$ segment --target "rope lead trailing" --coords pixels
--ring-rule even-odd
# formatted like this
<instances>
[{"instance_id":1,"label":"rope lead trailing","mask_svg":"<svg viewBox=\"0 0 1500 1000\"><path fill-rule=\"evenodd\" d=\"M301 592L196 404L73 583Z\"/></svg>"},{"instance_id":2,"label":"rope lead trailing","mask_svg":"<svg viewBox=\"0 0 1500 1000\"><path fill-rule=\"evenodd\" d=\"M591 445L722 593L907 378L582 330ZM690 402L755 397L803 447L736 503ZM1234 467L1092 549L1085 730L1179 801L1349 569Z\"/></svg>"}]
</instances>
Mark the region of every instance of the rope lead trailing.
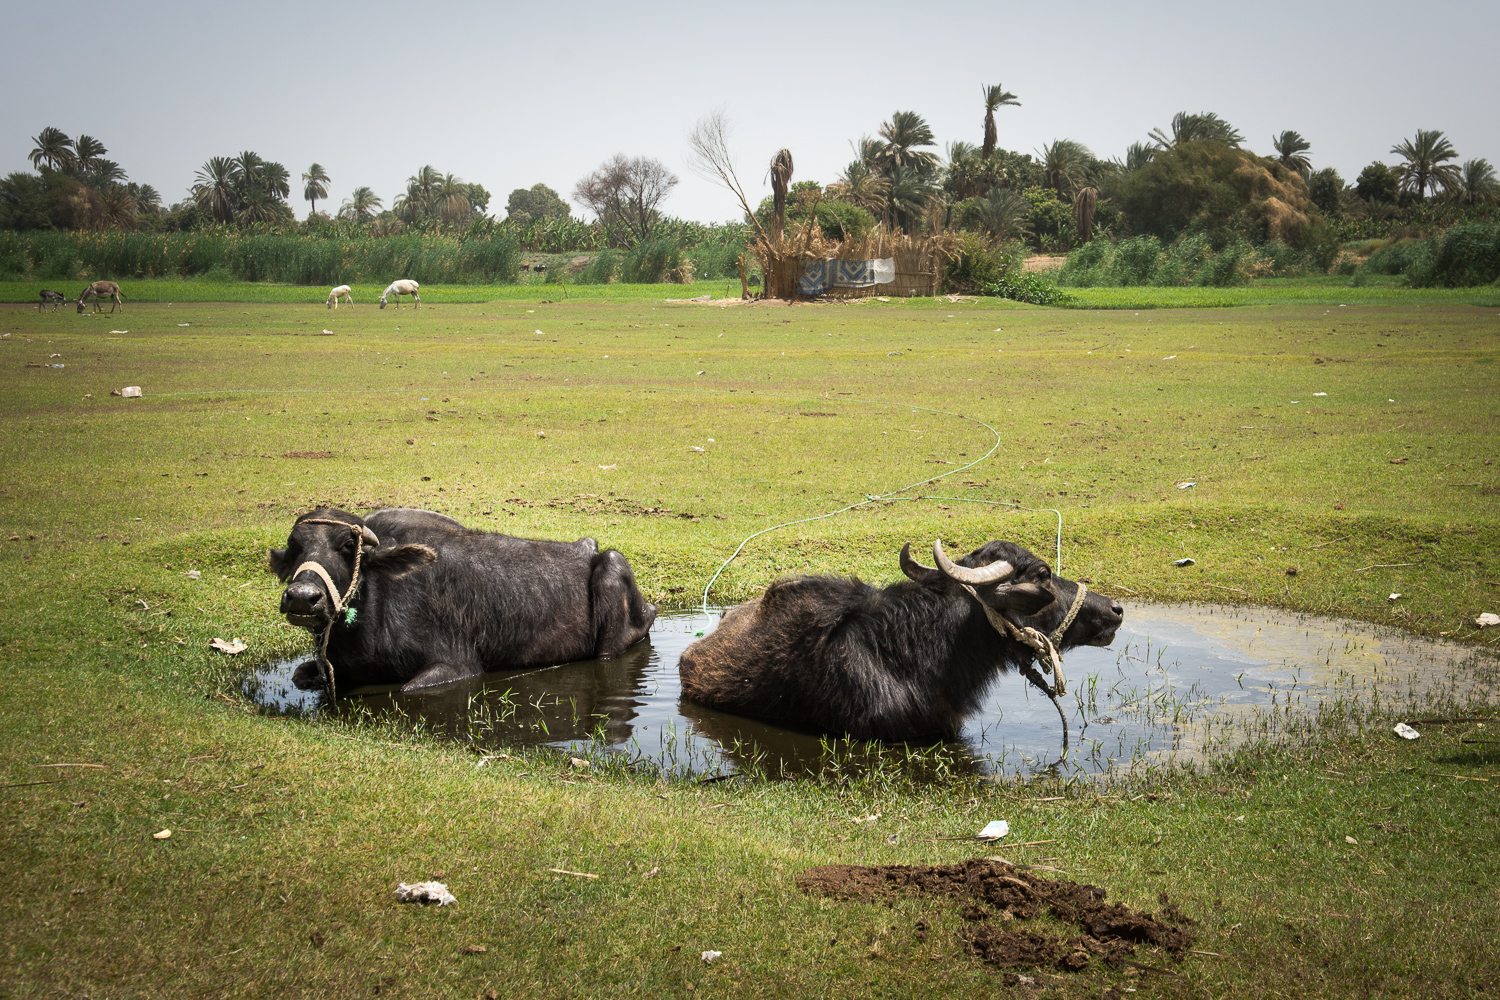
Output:
<instances>
[{"instance_id":1,"label":"rope lead trailing","mask_svg":"<svg viewBox=\"0 0 1500 1000\"><path fill-rule=\"evenodd\" d=\"M330 705L336 701L337 696L333 668L326 652L334 627L340 614L344 614L349 601L355 593L359 583L364 537L364 526L339 520L322 518L302 520L299 524L321 524L345 527L354 534L355 552L351 581L343 596L339 595L326 568L315 562L305 562L294 571L293 578L305 569L315 571L324 584L334 606L328 625L322 632L316 654L317 663L329 690ZM346 624L352 624L353 617L350 613L346 618ZM348 608L351 613L356 609Z\"/></svg>"}]
</instances>

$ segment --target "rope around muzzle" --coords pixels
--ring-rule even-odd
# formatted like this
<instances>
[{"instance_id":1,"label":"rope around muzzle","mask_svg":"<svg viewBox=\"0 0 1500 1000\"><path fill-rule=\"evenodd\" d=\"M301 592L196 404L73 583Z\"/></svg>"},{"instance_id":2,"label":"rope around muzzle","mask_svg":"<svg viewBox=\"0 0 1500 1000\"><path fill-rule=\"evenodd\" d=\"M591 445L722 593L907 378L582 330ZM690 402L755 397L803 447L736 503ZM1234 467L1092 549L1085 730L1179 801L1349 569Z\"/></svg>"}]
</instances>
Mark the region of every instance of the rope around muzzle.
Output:
<instances>
[{"instance_id":1,"label":"rope around muzzle","mask_svg":"<svg viewBox=\"0 0 1500 1000\"><path fill-rule=\"evenodd\" d=\"M959 584L981 605L991 626L1001 633L1031 648L1033 662L1041 665L1043 671L1053 673L1055 684L1050 687L1032 663L1023 664L1020 668L1022 675L1031 683L1049 697L1059 714L1063 729L1063 747L1067 748L1069 737L1067 720L1058 698L1066 694L1066 683L1062 668L1063 662L1058 648L1066 631L1076 619L1088 592L1087 586L1080 582L1074 599L1061 624L1049 634L1044 634L1035 628L1018 626L978 597L973 585Z\"/></svg>"},{"instance_id":2,"label":"rope around muzzle","mask_svg":"<svg viewBox=\"0 0 1500 1000\"><path fill-rule=\"evenodd\" d=\"M293 581L304 569L315 572L324 585L333 605L333 612L328 625L323 631L315 657L329 691L330 702L336 701L336 687L332 665L327 656L326 650L339 614L344 612L348 602L356 592L359 582L365 529L363 525L332 519L306 519L298 524L320 524L344 527L350 530L355 538L355 553L351 581L347 590L341 595L325 567L314 561L305 561L296 568L289 579Z\"/></svg>"}]
</instances>

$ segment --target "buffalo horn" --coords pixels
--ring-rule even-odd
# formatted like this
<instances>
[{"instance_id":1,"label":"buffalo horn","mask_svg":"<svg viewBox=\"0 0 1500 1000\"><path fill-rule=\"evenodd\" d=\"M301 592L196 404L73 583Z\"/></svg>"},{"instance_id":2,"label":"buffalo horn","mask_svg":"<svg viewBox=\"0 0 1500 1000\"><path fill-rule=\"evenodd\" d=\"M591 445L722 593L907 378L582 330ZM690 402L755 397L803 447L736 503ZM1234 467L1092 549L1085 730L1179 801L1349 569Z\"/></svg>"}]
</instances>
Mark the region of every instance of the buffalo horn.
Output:
<instances>
[{"instance_id":1,"label":"buffalo horn","mask_svg":"<svg viewBox=\"0 0 1500 1000\"><path fill-rule=\"evenodd\" d=\"M361 532L363 543L372 546L379 546L380 541L377 535L370 529L367 526L361 525Z\"/></svg>"},{"instance_id":2,"label":"buffalo horn","mask_svg":"<svg viewBox=\"0 0 1500 1000\"><path fill-rule=\"evenodd\" d=\"M910 579L917 582L923 582L940 573L936 568L926 566L915 560L910 553L910 542L904 544L900 554L900 566L904 574Z\"/></svg>"},{"instance_id":3,"label":"buffalo horn","mask_svg":"<svg viewBox=\"0 0 1500 1000\"><path fill-rule=\"evenodd\" d=\"M978 569L963 567L954 563L945 555L940 538L934 542L934 556L941 571L955 581L973 586L994 584L1008 577L1014 572L1014 568L1009 562L1001 560Z\"/></svg>"}]
</instances>

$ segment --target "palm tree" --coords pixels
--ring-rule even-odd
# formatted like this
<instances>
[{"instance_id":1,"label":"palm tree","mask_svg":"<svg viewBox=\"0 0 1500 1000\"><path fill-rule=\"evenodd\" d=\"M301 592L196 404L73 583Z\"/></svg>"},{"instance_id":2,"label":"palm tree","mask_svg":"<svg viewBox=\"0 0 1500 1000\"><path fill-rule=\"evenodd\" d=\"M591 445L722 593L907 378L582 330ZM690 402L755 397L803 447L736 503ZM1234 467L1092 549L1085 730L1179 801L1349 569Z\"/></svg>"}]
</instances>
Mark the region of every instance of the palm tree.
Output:
<instances>
[{"instance_id":1,"label":"palm tree","mask_svg":"<svg viewBox=\"0 0 1500 1000\"><path fill-rule=\"evenodd\" d=\"M991 173L985 160L981 159L979 150L971 144L961 141L955 141L949 144L946 184L949 190L960 200L982 195L993 185L988 183Z\"/></svg>"},{"instance_id":2,"label":"palm tree","mask_svg":"<svg viewBox=\"0 0 1500 1000\"><path fill-rule=\"evenodd\" d=\"M851 162L835 183L829 186L830 196L836 200L849 202L873 212L881 211L884 207L890 184L886 178L874 170L868 162L860 158Z\"/></svg>"},{"instance_id":3,"label":"palm tree","mask_svg":"<svg viewBox=\"0 0 1500 1000\"><path fill-rule=\"evenodd\" d=\"M34 166L39 168L44 160L53 170L65 170L71 167L75 161L74 143L67 135L51 126L45 128L32 140L36 145L29 155Z\"/></svg>"},{"instance_id":4,"label":"palm tree","mask_svg":"<svg viewBox=\"0 0 1500 1000\"><path fill-rule=\"evenodd\" d=\"M444 221L458 226L467 220L472 211L472 205L468 195L468 186L450 172L443 176L433 194L433 198L439 214Z\"/></svg>"},{"instance_id":5,"label":"palm tree","mask_svg":"<svg viewBox=\"0 0 1500 1000\"><path fill-rule=\"evenodd\" d=\"M914 168L925 175L935 167L939 159L936 153L917 150L922 146L937 146L934 134L923 118L914 112L906 111L896 111L890 120L882 124L879 133L884 141L875 155L878 162L889 171L895 167Z\"/></svg>"},{"instance_id":6,"label":"palm tree","mask_svg":"<svg viewBox=\"0 0 1500 1000\"><path fill-rule=\"evenodd\" d=\"M321 165L315 162L309 167L308 171L301 175L301 179L304 183L304 199L311 202L311 214L316 214L316 200L327 198L327 184L331 179Z\"/></svg>"},{"instance_id":7,"label":"palm tree","mask_svg":"<svg viewBox=\"0 0 1500 1000\"><path fill-rule=\"evenodd\" d=\"M1081 143L1068 139L1059 139L1043 146L1037 155L1041 162L1046 185L1053 188L1061 201L1071 201L1073 191L1085 180L1090 163L1093 158L1091 151Z\"/></svg>"},{"instance_id":8,"label":"palm tree","mask_svg":"<svg viewBox=\"0 0 1500 1000\"><path fill-rule=\"evenodd\" d=\"M136 228L137 203L124 186L114 186L99 193L96 220L101 227Z\"/></svg>"},{"instance_id":9,"label":"palm tree","mask_svg":"<svg viewBox=\"0 0 1500 1000\"><path fill-rule=\"evenodd\" d=\"M235 216L236 220L242 222L275 222L280 216L277 200L267 191L259 187L250 187L242 194L240 206Z\"/></svg>"},{"instance_id":10,"label":"palm tree","mask_svg":"<svg viewBox=\"0 0 1500 1000\"><path fill-rule=\"evenodd\" d=\"M1127 174L1143 167L1153 159L1157 149L1154 145L1145 143L1132 143L1127 149L1123 163L1119 165Z\"/></svg>"},{"instance_id":11,"label":"palm tree","mask_svg":"<svg viewBox=\"0 0 1500 1000\"><path fill-rule=\"evenodd\" d=\"M236 206L236 189L240 180L240 167L237 161L224 157L212 157L196 173L192 192L196 203L221 223L230 221L234 218Z\"/></svg>"},{"instance_id":12,"label":"palm tree","mask_svg":"<svg viewBox=\"0 0 1500 1000\"><path fill-rule=\"evenodd\" d=\"M997 144L997 132L993 113L1000 107L1009 105L1021 106L1014 94L1004 90L1002 85L983 86L984 103L985 107L983 144L981 150L981 159L989 160Z\"/></svg>"},{"instance_id":13,"label":"palm tree","mask_svg":"<svg viewBox=\"0 0 1500 1000\"><path fill-rule=\"evenodd\" d=\"M156 214L160 212L162 206L160 196L156 189L150 184L137 184L133 182L125 186L133 199L140 214Z\"/></svg>"},{"instance_id":14,"label":"palm tree","mask_svg":"<svg viewBox=\"0 0 1500 1000\"><path fill-rule=\"evenodd\" d=\"M92 161L84 179L93 186L98 187L124 183L127 178L126 171L116 162L112 160L96 157Z\"/></svg>"},{"instance_id":15,"label":"palm tree","mask_svg":"<svg viewBox=\"0 0 1500 1000\"><path fill-rule=\"evenodd\" d=\"M986 232L999 239L1005 239L1023 236L1029 227L1029 217L1033 207L1025 197L1010 189L997 187L990 190L978 205L979 222Z\"/></svg>"},{"instance_id":16,"label":"palm tree","mask_svg":"<svg viewBox=\"0 0 1500 1000\"><path fill-rule=\"evenodd\" d=\"M1236 148L1243 140L1243 135L1214 113L1208 112L1197 113L1179 112L1172 119L1170 138L1159 129L1154 129L1149 136L1160 149L1172 149L1189 142L1219 142Z\"/></svg>"},{"instance_id":17,"label":"palm tree","mask_svg":"<svg viewBox=\"0 0 1500 1000\"><path fill-rule=\"evenodd\" d=\"M94 168L97 164L108 151L101 141L87 135L80 135L74 144L75 154L75 167L81 171L88 171Z\"/></svg>"},{"instance_id":18,"label":"palm tree","mask_svg":"<svg viewBox=\"0 0 1500 1000\"><path fill-rule=\"evenodd\" d=\"M887 197L887 207L890 218L906 232L914 232L918 222L924 215L933 190L917 166L898 166L890 167L886 176L889 186Z\"/></svg>"},{"instance_id":19,"label":"palm tree","mask_svg":"<svg viewBox=\"0 0 1500 1000\"><path fill-rule=\"evenodd\" d=\"M1311 150L1311 145L1296 131L1288 130L1273 138L1273 146L1278 154L1278 162L1306 179L1310 176L1311 170L1310 160L1301 154Z\"/></svg>"},{"instance_id":20,"label":"palm tree","mask_svg":"<svg viewBox=\"0 0 1500 1000\"><path fill-rule=\"evenodd\" d=\"M382 201L367 185L355 188L350 198L342 204L339 214L357 223L362 223L373 217L382 206Z\"/></svg>"},{"instance_id":21,"label":"palm tree","mask_svg":"<svg viewBox=\"0 0 1500 1000\"><path fill-rule=\"evenodd\" d=\"M1466 160L1461 169L1461 177L1456 189L1457 200L1463 205L1493 205L1500 200L1500 183L1492 166L1485 158Z\"/></svg>"},{"instance_id":22,"label":"palm tree","mask_svg":"<svg viewBox=\"0 0 1500 1000\"><path fill-rule=\"evenodd\" d=\"M1447 191L1462 182L1459 166L1444 161L1456 159L1457 154L1451 143L1440 130L1419 130L1413 139L1407 139L1392 147L1391 151L1402 157L1405 162L1395 168L1404 190L1415 190L1418 199L1422 201L1429 186L1435 193L1439 187Z\"/></svg>"}]
</instances>

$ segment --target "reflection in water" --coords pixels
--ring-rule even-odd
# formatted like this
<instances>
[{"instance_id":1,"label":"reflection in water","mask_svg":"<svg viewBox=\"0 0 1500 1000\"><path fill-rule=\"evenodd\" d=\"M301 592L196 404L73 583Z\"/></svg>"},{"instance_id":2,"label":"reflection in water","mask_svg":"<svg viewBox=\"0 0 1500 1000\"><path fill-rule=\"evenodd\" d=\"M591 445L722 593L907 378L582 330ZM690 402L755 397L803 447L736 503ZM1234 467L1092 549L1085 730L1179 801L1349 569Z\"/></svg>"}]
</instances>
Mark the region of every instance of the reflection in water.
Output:
<instances>
[{"instance_id":1,"label":"reflection in water","mask_svg":"<svg viewBox=\"0 0 1500 1000\"><path fill-rule=\"evenodd\" d=\"M579 752L591 747L670 774L758 771L777 776L898 764L914 778L957 774L1097 773L1164 763L1196 761L1251 739L1293 735L1320 714L1375 712L1398 716L1409 706L1459 705L1500 700L1500 661L1489 654L1357 623L1253 609L1196 605L1139 605L1131 608L1112 648L1077 648L1066 657L1070 694L1064 701L1075 735L1067 759L1056 761L1062 729L1053 705L1014 673L998 679L983 710L951 741L921 749L849 743L712 710L681 698L676 664L685 646L718 623L719 613L679 612L659 615L648 640L615 659L488 675L417 695L382 686L358 689L341 698L337 711L387 713L418 721L435 732L486 748L547 746ZM323 707L324 694L293 689L289 677L301 657L268 665L246 677L245 693L269 711L301 715Z\"/></svg>"}]
</instances>

